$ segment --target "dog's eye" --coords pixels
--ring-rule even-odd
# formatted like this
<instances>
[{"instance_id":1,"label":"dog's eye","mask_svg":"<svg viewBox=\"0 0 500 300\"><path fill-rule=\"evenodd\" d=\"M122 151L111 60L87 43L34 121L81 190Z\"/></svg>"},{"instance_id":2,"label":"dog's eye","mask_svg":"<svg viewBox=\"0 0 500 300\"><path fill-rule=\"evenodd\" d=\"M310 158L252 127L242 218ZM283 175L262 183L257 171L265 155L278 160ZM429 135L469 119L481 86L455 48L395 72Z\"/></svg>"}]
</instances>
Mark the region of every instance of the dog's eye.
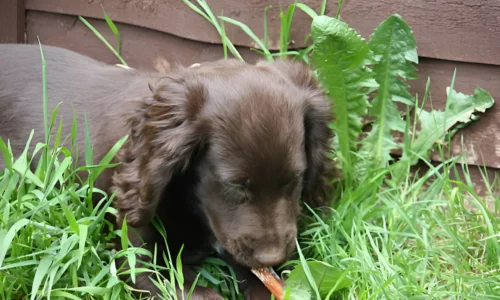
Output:
<instances>
[{"instance_id":1,"label":"dog's eye","mask_svg":"<svg viewBox=\"0 0 500 300\"><path fill-rule=\"evenodd\" d=\"M284 185L283 190L284 194L290 196L294 196L294 194L299 193L301 193L300 192L302 188L302 178L297 178L293 180Z\"/></svg>"},{"instance_id":2,"label":"dog's eye","mask_svg":"<svg viewBox=\"0 0 500 300\"><path fill-rule=\"evenodd\" d=\"M249 179L245 179L247 180L239 180L230 182L229 185L233 188L237 189L240 191L248 191L250 188L251 183Z\"/></svg>"},{"instance_id":3,"label":"dog's eye","mask_svg":"<svg viewBox=\"0 0 500 300\"><path fill-rule=\"evenodd\" d=\"M247 179L243 181L238 185L242 186L240 187L246 190L249 190L250 188L251 183L250 179Z\"/></svg>"},{"instance_id":4,"label":"dog's eye","mask_svg":"<svg viewBox=\"0 0 500 300\"><path fill-rule=\"evenodd\" d=\"M249 197L250 193L250 181L248 180L244 180L246 181L240 182L236 185L236 189L238 190L238 194L240 194L241 198L245 198L241 201L247 201Z\"/></svg>"},{"instance_id":5,"label":"dog's eye","mask_svg":"<svg viewBox=\"0 0 500 300\"><path fill-rule=\"evenodd\" d=\"M247 201L250 197L250 190L251 184L250 180L239 180L237 181L233 181L228 183L226 187L227 187L226 191L229 191L228 195L230 195L234 199L238 199L238 202L243 202Z\"/></svg>"}]
</instances>

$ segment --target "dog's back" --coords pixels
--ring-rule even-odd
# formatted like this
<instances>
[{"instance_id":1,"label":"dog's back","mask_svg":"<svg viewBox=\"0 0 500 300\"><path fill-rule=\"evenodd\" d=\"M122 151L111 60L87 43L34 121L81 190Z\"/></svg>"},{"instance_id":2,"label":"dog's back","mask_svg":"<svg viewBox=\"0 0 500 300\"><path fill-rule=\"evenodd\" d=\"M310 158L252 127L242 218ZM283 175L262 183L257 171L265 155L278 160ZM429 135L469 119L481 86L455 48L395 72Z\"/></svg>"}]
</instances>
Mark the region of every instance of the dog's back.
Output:
<instances>
[{"instance_id":1,"label":"dog's back","mask_svg":"<svg viewBox=\"0 0 500 300\"><path fill-rule=\"evenodd\" d=\"M95 153L96 160L103 156L116 141L117 137L126 135L125 116L131 108L130 101L140 100L139 98L150 93L148 86L149 76L135 70L130 70L108 65L77 53L61 48L49 46L41 46L46 63L46 83L49 120L54 108L62 102L58 110L58 116L63 118L63 139L71 133L73 113L76 113L78 125L77 142L80 151L84 149L84 114L86 114L92 142L99 143L98 151L102 153ZM6 143L9 139L16 157L23 151L31 131L34 130L34 137L30 149L33 149L37 142L44 142L42 79L42 61L39 45L0 44L0 136ZM0 159L0 173L4 167L3 159ZM55 127L60 123L57 117Z\"/></svg>"}]
</instances>

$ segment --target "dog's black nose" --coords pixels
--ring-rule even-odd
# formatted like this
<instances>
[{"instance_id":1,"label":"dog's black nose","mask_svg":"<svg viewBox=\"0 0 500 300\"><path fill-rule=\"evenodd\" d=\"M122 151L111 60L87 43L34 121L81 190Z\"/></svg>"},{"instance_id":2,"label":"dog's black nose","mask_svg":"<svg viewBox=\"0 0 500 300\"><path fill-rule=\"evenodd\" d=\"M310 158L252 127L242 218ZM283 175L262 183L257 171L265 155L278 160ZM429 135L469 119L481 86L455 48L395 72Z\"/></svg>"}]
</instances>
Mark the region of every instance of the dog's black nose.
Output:
<instances>
[{"instance_id":1,"label":"dog's black nose","mask_svg":"<svg viewBox=\"0 0 500 300\"><path fill-rule=\"evenodd\" d=\"M286 256L285 251L281 251L278 249L269 249L267 250L263 250L259 251L254 254L254 258L261 266L266 267L279 265L285 262Z\"/></svg>"}]
</instances>

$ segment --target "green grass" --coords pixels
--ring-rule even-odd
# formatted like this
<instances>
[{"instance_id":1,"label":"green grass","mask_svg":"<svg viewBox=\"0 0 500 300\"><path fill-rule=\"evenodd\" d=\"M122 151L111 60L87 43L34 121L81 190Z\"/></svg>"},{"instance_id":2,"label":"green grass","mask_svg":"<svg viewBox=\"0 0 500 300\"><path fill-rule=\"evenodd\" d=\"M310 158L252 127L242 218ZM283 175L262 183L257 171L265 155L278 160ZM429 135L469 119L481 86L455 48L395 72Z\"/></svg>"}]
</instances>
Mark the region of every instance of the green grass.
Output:
<instances>
[{"instance_id":1,"label":"green grass","mask_svg":"<svg viewBox=\"0 0 500 300\"><path fill-rule=\"evenodd\" d=\"M498 227L497 212L487 212L483 199L474 194L471 188L444 175L442 170L432 169L420 179L407 179L401 188L383 190L376 194L370 194L378 180L366 183L367 187L354 193L346 192L329 218L317 217L301 235L305 256L331 264L335 269L347 271L353 284L340 293L342 299L420 299L424 298L439 299L495 299L500 297L498 266ZM430 173L439 174L429 187L424 191L423 184ZM461 168L453 163L448 163L445 168ZM492 199L498 206L498 196Z\"/></svg>"},{"instance_id":2,"label":"green grass","mask_svg":"<svg viewBox=\"0 0 500 300\"><path fill-rule=\"evenodd\" d=\"M393 160L387 156L381 161L371 160L371 153L389 153L390 149L378 139L372 145L366 146L370 138L359 141L346 134L341 141L348 145L343 151L337 143L334 147L341 164L346 157L359 168L344 169L350 179L342 181L330 208L325 212L305 208L297 243L297 254L287 264L293 271L277 271L289 277L287 292L291 299L500 299L499 253L499 218L500 200L497 193L497 179L487 178L483 171L487 195L477 195L467 166L458 163L459 157L445 159L445 150L439 145L447 141L458 116L474 119L469 113L475 109L488 109L489 97L481 90L470 96L456 93L453 89L456 74L450 74L451 87L448 94L447 110L427 112L419 108L428 100L427 91L421 103L416 95L407 100L407 115L416 116L413 124L409 119L391 124L379 119L372 122L400 128L405 138L402 144L390 145L403 151L403 159ZM44 108L44 128L47 139L44 143L37 144L34 151L12 154L8 142L0 138L0 151L6 163L6 171L0 170L0 299L132 299L131 287L119 278L119 274L128 274L135 279L140 272L152 272L165 294L165 299L177 299L171 292L183 284L182 261L168 253L148 252L130 245L126 235L129 227L115 228L105 217L105 213L117 214L110 205L114 197L94 188L94 182L103 170L110 167L111 158L125 141L125 137L117 143L103 160L97 163L92 160L91 142L86 133L85 167L75 168L79 158L71 156L75 143L76 126L87 126L73 122L72 135L63 138L56 108L52 115ZM196 5L186 0L186 4L210 22L220 32L225 58L230 53L238 59L242 59L225 33L225 26L238 26L253 38L259 40L260 49L254 49L268 60L291 58L308 62L321 60L323 43L320 37L332 28L312 34L315 45L299 51L288 49L290 23L296 8L303 10L314 19L324 14L326 0L321 6L319 13L299 2L282 10L280 51L276 53L267 49L267 21L262 40L246 25L225 17L216 17L204 0L198 0ZM315 65L320 78L339 78L340 74L354 74L363 68L362 62L371 51L357 52L364 45L375 52L390 44L383 44L384 25L402 21L392 16L367 43L358 39L349 27L328 19L338 31L334 38L349 37L354 46L340 62L350 64L346 72L342 64L335 65L334 77L328 75L333 70L331 65ZM241 299L231 268L219 258L209 258L200 270L197 284L217 289L228 299ZM371 88L386 91L378 101L385 107L392 105L388 84L391 73L399 73L391 66L407 64L396 54L378 56L379 61L370 61L385 68L380 73L373 67L373 76L378 85ZM117 38L117 51L98 32L94 31L120 60L120 33L106 14L106 21ZM331 124L336 128L357 129L355 112L346 104L345 109L352 116L343 123ZM134 267L138 253L152 257L154 262L142 268ZM443 163L429 162L428 152L433 146L440 151ZM427 163L429 171L410 172L417 161ZM94 191L105 196L95 208L89 198ZM34 172L28 166L34 154L43 157ZM132 267L129 272L116 262L118 257L125 257ZM349 90L348 83L335 80L323 82L328 86L332 82ZM334 93L329 95L337 105L343 100ZM115 241L124 246L122 251L112 250ZM46 108L46 93L41 93L40 104ZM412 51L411 39L404 35L409 48L403 51ZM423 126L419 132L415 130L417 119ZM88 178L80 181L80 172L86 173ZM342 57L343 52L335 52L335 58ZM49 140L48 131L57 133ZM382 130L374 131L380 139ZM462 180L454 180L460 173ZM160 260L167 267L159 267ZM340 15L340 5L335 14ZM368 116L368 104L364 114Z\"/></svg>"}]
</instances>

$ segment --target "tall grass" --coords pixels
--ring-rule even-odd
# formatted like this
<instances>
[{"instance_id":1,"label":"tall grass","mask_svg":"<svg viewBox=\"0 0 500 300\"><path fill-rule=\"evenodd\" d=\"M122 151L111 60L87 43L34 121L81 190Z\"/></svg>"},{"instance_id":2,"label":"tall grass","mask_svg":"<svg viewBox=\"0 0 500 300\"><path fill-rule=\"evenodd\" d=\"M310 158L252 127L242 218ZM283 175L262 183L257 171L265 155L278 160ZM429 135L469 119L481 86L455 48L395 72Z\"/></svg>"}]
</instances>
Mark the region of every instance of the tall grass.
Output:
<instances>
[{"instance_id":1,"label":"tall grass","mask_svg":"<svg viewBox=\"0 0 500 300\"><path fill-rule=\"evenodd\" d=\"M264 31L261 35L239 21L214 14L204 0L182 1L213 25L221 37L224 56L244 60L225 33L225 26L238 26L256 42L264 59L296 59L311 64L333 103L336 120L332 125L338 137L332 146L345 176L337 195L326 212L308 209L300 221L301 229L294 258L285 264L292 270L279 270L287 284L287 299L500 299L498 219L500 200L490 180L483 171L487 196L480 196L475 192L468 166L459 163L460 157L448 158L441 144L449 143L457 125L462 127L477 119L478 112L483 112L493 105L493 100L487 92L478 88L471 96L454 91L455 74L451 74L445 111L424 111L423 106L428 100L429 79L423 99L407 92L418 60L412 30L399 15L390 16L376 28L367 42L355 30L338 19L343 0L339 0L335 18L325 16L326 0L317 11L299 2L281 9L280 49L277 53L268 49L267 10L264 14ZM57 108L51 115L44 109L45 133L55 131L55 137L26 150L19 157L14 157L7 141L0 139L0 148L7 168L0 177L0 299L68 298L73 299L132 299L132 287L120 280L119 274L128 273L134 278L142 272L153 272L157 284L165 293L165 299L175 299L174 289L183 285L182 260L167 253L150 252L131 246L125 235L130 228L114 228L103 215L117 213L110 205L113 197L93 187L101 171L110 167L111 158L127 138L120 140L103 161L96 164L92 161L91 141L86 133L85 167L77 168L74 144L77 125L74 121L69 148L62 145L61 123L57 126ZM197 284L217 289L228 299L243 299L231 268L220 259L210 257L200 269ZM311 46L301 50L289 49L292 19L298 8L311 17ZM428 160L431 149L440 150L443 162L436 164ZM118 45L116 50L94 29L96 34L124 65ZM139 254L153 257L153 262L140 267L135 265ZM29 167L31 156L44 156L33 173ZM95 207L90 200L91 193L100 193L103 198ZM395 110L395 101L407 106L405 117ZM105 17L119 44L119 31L110 19ZM411 171L418 161L429 167L415 174ZM118 257L127 257L128 271L116 262ZM365 133L362 119L370 117L371 129ZM112 250L115 240L123 245L123 251ZM76 171L86 172L87 178L79 182ZM401 142L391 134L396 130L405 138ZM392 150L401 150L402 158L394 158ZM44 92L40 105L46 106L47 100ZM159 259L167 266L159 267ZM158 229L165 234L158 222Z\"/></svg>"}]
</instances>

